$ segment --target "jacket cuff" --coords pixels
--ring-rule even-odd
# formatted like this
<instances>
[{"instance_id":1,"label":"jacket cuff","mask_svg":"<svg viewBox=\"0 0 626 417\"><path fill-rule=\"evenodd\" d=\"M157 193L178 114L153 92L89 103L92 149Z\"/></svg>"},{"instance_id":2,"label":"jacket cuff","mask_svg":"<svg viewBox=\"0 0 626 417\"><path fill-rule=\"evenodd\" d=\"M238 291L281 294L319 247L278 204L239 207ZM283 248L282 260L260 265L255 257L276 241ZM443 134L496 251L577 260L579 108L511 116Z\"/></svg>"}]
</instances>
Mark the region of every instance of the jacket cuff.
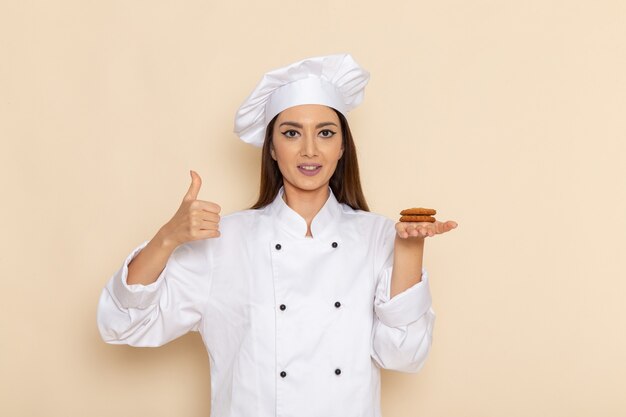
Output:
<instances>
[{"instance_id":1,"label":"jacket cuff","mask_svg":"<svg viewBox=\"0 0 626 417\"><path fill-rule=\"evenodd\" d=\"M421 281L408 288L390 299L391 275L392 269L391 267L384 270L381 284L384 286L374 305L375 312L381 322L390 327L399 327L404 326L416 321L430 309L432 302L429 284L428 275L425 269L422 269L422 274Z\"/></svg>"},{"instance_id":2,"label":"jacket cuff","mask_svg":"<svg viewBox=\"0 0 626 417\"><path fill-rule=\"evenodd\" d=\"M158 277L156 281L148 285L137 284L127 285L128 269L128 265L148 243L147 240L133 250L131 254L126 258L120 270L114 275L109 284L110 290L119 303L121 307L128 308L145 308L156 303L160 293L165 273L167 269L167 265Z\"/></svg>"}]
</instances>

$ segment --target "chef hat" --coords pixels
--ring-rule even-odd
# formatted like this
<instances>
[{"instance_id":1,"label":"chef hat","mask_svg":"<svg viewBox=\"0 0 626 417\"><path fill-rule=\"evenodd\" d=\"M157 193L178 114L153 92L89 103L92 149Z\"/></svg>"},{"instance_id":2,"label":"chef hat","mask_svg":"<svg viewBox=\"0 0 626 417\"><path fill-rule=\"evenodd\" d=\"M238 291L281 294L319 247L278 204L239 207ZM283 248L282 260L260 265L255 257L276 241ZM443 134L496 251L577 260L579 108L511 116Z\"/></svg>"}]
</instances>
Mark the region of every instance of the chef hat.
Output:
<instances>
[{"instance_id":1,"label":"chef hat","mask_svg":"<svg viewBox=\"0 0 626 417\"><path fill-rule=\"evenodd\" d=\"M369 79L369 73L358 65L349 54L336 54L325 56L308 58L266 73L254 90L239 108L235 117L234 131L243 141L259 147L263 146L266 126L275 116L285 109L302 104L321 104L334 108L344 115L362 102L365 87Z\"/></svg>"}]
</instances>

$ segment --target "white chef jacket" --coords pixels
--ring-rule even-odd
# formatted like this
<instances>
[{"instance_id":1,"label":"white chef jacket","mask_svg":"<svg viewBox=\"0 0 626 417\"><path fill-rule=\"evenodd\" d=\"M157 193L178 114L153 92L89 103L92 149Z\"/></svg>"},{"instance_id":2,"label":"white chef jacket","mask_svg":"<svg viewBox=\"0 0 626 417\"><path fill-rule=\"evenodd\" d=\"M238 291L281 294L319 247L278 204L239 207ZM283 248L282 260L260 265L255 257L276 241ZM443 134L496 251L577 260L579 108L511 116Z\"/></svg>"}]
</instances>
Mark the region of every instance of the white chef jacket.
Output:
<instances>
[{"instance_id":1,"label":"white chef jacket","mask_svg":"<svg viewBox=\"0 0 626 417\"><path fill-rule=\"evenodd\" d=\"M337 201L331 190L327 201L311 223L312 238L306 236L306 221L284 202L282 187L275 200L265 208L240 211L223 217L220 222L221 237L182 244L174 251L156 282L146 286L126 284L127 265L148 242L143 243L131 253L103 290L99 301L97 322L102 337L107 343L137 346L159 346L190 331L199 331L209 354L211 375L211 417L380 417L380 367L409 373L419 371L430 349L434 320L427 274L422 269L422 281L389 299L395 232L394 221L379 215L354 209Z\"/></svg>"}]
</instances>

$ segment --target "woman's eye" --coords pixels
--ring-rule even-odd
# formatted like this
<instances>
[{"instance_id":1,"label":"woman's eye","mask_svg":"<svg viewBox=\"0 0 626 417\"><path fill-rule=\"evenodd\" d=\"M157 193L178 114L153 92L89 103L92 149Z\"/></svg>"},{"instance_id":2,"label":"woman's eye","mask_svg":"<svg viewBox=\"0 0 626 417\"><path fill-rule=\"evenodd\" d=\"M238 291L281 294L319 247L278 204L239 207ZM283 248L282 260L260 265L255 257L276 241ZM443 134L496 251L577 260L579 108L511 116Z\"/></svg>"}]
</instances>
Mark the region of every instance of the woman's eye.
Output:
<instances>
[{"instance_id":1,"label":"woman's eye","mask_svg":"<svg viewBox=\"0 0 626 417\"><path fill-rule=\"evenodd\" d=\"M284 135L289 138L293 138L297 136L298 134L298 132L294 130L288 130L284 132L282 132L283 134Z\"/></svg>"},{"instance_id":2,"label":"woman's eye","mask_svg":"<svg viewBox=\"0 0 626 417\"><path fill-rule=\"evenodd\" d=\"M335 135L335 132L331 130L327 129L320 131L320 135L325 138L329 138Z\"/></svg>"}]
</instances>

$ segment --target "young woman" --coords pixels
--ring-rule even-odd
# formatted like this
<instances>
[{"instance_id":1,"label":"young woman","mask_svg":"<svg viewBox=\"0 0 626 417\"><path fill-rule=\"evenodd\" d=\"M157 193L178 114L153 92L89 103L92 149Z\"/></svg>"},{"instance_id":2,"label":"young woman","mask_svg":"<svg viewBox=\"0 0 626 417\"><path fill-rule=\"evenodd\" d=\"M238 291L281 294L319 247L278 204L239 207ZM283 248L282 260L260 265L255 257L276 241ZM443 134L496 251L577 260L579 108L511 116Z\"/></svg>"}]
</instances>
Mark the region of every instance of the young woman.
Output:
<instances>
[{"instance_id":1,"label":"young woman","mask_svg":"<svg viewBox=\"0 0 626 417\"><path fill-rule=\"evenodd\" d=\"M211 417L331 417L380 417L380 368L416 373L422 366L430 348L434 321L427 275L421 266L425 238L456 228L456 222L399 223L369 212L361 189L355 147L344 113L360 103L369 75L347 54L306 59L267 74L236 114L235 130L244 141L263 147L260 196L253 208L219 218L219 205L197 199L202 179L192 170L192 182L176 214L152 238L135 249L103 290L98 308L98 325L103 338L107 343L157 347L192 330L200 332L211 359Z\"/></svg>"}]
</instances>

